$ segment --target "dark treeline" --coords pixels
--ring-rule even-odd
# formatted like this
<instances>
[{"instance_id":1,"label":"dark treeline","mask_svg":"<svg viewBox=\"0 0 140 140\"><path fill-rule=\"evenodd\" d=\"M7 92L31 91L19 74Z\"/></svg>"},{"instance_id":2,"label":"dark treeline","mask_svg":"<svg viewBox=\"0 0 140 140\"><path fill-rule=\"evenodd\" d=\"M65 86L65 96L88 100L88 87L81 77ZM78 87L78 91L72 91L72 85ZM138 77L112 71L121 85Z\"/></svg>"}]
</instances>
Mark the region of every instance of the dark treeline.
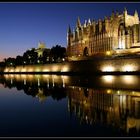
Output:
<instances>
[{"instance_id":1,"label":"dark treeline","mask_svg":"<svg viewBox=\"0 0 140 140\"><path fill-rule=\"evenodd\" d=\"M8 57L10 58L5 58L4 61L0 62L0 66L3 67L8 66L12 66L25 65L40 64L57 63L63 62L67 60L66 57L66 48L61 46L62 45L58 45L54 46L50 49L46 48L44 49L42 54L43 55L39 56L35 48L30 49L23 53L23 55L21 56L19 55L15 57L17 58Z\"/></svg>"}]
</instances>

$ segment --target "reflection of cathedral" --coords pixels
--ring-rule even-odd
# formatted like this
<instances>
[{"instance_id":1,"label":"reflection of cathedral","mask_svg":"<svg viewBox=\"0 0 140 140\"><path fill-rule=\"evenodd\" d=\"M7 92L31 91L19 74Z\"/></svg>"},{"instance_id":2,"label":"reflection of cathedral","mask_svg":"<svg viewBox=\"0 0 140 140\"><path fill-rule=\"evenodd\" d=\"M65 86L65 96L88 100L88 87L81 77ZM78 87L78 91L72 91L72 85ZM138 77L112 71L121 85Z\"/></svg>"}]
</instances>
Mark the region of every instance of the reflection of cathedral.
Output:
<instances>
[{"instance_id":1,"label":"reflection of cathedral","mask_svg":"<svg viewBox=\"0 0 140 140\"><path fill-rule=\"evenodd\" d=\"M80 20L78 17L76 28L72 33L70 26L69 28L67 36L67 52L69 56L91 55L92 55L100 53L104 53L108 54L115 51L116 50L133 50L132 47L134 47L137 51L136 46L140 46L140 30L139 17L137 11L135 11L134 15L129 15L126 9L125 9L123 13L121 14L117 12L115 14L114 11L110 17L105 17L104 20L99 19L98 22L88 20L88 22L85 21L84 25L81 25Z\"/></svg>"},{"instance_id":2,"label":"reflection of cathedral","mask_svg":"<svg viewBox=\"0 0 140 140\"><path fill-rule=\"evenodd\" d=\"M10 74L12 75L6 75L0 76L0 82L6 87L15 87L19 90L23 90L26 94L37 98L41 102L48 100L50 96L55 100L60 100L64 98L68 97L68 109L71 114L75 114L79 119L81 123L94 124L99 123L107 125L112 126L118 129L124 130L127 132L131 132L131 130L139 131L140 127L140 88L136 92L136 88L134 85L134 89L125 88L115 88L110 86L110 90L108 86L103 88L97 81L96 87L87 88L84 82L80 79L81 81L77 78L65 76L49 75L27 75L29 74L23 75L16 75ZM136 77L133 83L138 83L135 81L140 81ZM119 84L125 86L124 82ZM102 87L101 89L95 89L98 87ZM81 87L82 84L86 87ZM131 86L130 81L129 82L129 86ZM77 85L78 86L72 86L70 85Z\"/></svg>"},{"instance_id":3,"label":"reflection of cathedral","mask_svg":"<svg viewBox=\"0 0 140 140\"><path fill-rule=\"evenodd\" d=\"M117 127L127 131L128 132L133 128L135 128L138 132L140 128L140 110L139 112L140 106L140 92L129 91L111 90L112 89L104 90L100 90L76 87L73 87L68 90L70 92L68 93L69 99L68 108L70 112L71 113L75 113L78 117L79 118L81 123L85 122L89 124L93 124L98 122L103 123Z\"/></svg>"}]
</instances>

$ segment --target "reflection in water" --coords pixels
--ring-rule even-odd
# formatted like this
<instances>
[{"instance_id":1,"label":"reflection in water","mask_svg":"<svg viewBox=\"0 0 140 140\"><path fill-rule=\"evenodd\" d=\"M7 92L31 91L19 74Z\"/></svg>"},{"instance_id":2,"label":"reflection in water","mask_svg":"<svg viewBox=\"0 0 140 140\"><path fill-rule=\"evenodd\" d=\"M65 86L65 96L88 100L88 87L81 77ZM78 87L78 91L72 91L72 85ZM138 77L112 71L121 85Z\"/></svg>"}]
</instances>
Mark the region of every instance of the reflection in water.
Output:
<instances>
[{"instance_id":1,"label":"reflection in water","mask_svg":"<svg viewBox=\"0 0 140 140\"><path fill-rule=\"evenodd\" d=\"M65 84L64 82L67 81L67 77L65 76L62 77L54 75L50 76L52 75L13 75L9 74L11 75L4 75L4 77L1 77L0 82L4 84L5 87L10 87L8 88L16 87L18 91L19 90L24 90L24 92L28 95L32 95L30 96L37 97L41 102L46 100L44 99L47 99L47 96L52 96L54 100L55 99L59 100L65 97L66 97ZM57 94L60 92L62 94Z\"/></svg>"},{"instance_id":2,"label":"reflection in water","mask_svg":"<svg viewBox=\"0 0 140 140\"><path fill-rule=\"evenodd\" d=\"M139 88L140 80L140 76L132 76L128 75L122 76L114 76L110 75L95 77L84 77L68 76L46 75L5 75L0 77L0 82L6 87L10 88L15 87L19 90L24 90L25 93L34 97L37 97L41 103L42 102L47 101L47 97L50 96L54 99L59 100L68 97L68 110L71 116L74 114L79 118L79 122L82 124L94 125L99 123L104 125L111 126L123 131L127 132L129 134L133 129L135 132L139 132L140 126L140 86Z\"/></svg>"},{"instance_id":3,"label":"reflection in water","mask_svg":"<svg viewBox=\"0 0 140 140\"><path fill-rule=\"evenodd\" d=\"M79 92L79 87L69 88L69 94L68 92L69 98L69 109L70 113L73 113L77 115L80 121L81 122L85 122L88 124L95 124L99 122L103 123L104 124L111 125L116 127L127 131L128 132L132 129L130 128L135 128L137 132L138 130L139 132L140 124L140 107L139 103L140 99L140 92L134 91L121 90L101 89L100 90L94 89L90 89L84 88ZM134 122L136 123L132 123L132 119Z\"/></svg>"},{"instance_id":4,"label":"reflection in water","mask_svg":"<svg viewBox=\"0 0 140 140\"><path fill-rule=\"evenodd\" d=\"M26 79L24 79L24 85L26 85Z\"/></svg>"},{"instance_id":5,"label":"reflection in water","mask_svg":"<svg viewBox=\"0 0 140 140\"><path fill-rule=\"evenodd\" d=\"M114 82L114 76L110 75L106 75L102 77L102 78L105 83L110 83Z\"/></svg>"}]
</instances>

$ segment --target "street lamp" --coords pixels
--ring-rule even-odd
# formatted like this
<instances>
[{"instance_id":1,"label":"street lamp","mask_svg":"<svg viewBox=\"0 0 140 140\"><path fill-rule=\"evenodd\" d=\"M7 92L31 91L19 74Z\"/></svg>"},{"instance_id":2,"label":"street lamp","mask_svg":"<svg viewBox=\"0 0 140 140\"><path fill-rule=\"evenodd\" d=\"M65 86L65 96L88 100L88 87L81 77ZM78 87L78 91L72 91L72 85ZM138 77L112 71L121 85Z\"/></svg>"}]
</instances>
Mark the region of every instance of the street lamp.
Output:
<instances>
[{"instance_id":1,"label":"street lamp","mask_svg":"<svg viewBox=\"0 0 140 140\"><path fill-rule=\"evenodd\" d=\"M40 63L40 60L36 61L39 63Z\"/></svg>"}]
</instances>

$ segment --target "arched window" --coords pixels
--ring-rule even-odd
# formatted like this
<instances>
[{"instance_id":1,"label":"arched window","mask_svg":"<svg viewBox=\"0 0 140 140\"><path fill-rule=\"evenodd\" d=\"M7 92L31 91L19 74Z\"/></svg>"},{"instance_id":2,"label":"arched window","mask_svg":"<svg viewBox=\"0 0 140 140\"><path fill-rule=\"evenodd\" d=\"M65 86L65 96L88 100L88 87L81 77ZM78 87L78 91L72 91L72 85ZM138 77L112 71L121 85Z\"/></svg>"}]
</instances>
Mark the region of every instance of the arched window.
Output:
<instances>
[{"instance_id":1,"label":"arched window","mask_svg":"<svg viewBox=\"0 0 140 140\"><path fill-rule=\"evenodd\" d=\"M89 48L85 47L83 52L83 56L88 56L89 54L88 53L88 49Z\"/></svg>"}]
</instances>

